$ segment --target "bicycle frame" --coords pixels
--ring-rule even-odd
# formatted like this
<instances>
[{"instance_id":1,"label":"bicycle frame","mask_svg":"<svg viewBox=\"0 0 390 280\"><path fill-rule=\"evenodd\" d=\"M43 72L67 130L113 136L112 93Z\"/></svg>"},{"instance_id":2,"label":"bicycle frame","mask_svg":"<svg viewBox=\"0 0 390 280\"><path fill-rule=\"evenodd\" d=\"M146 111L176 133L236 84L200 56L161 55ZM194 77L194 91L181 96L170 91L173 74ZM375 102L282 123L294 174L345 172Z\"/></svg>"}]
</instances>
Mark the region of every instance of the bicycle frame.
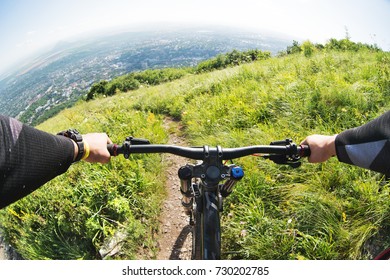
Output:
<instances>
[{"instance_id":1,"label":"bicycle frame","mask_svg":"<svg viewBox=\"0 0 390 280\"><path fill-rule=\"evenodd\" d=\"M230 149L222 149L220 146L214 147L205 146L201 147L182 147L171 145L150 145L147 140L128 137L122 146L114 145L107 145L111 155L115 156L123 153L125 158L129 158L130 154L135 153L170 153L191 159L202 160L200 164L195 165L187 164L179 169L178 174L181 181L181 191L183 196L182 203L190 216L190 223L193 227L193 246L192 259L198 259L213 260L221 258L221 248L220 213L223 208L223 198L230 194L234 186L244 175L242 169L234 164L230 165L223 164L223 160L229 160L257 153L264 153L260 155L279 164L287 164L297 168L300 164L299 159L303 156L310 156L310 149L306 146L297 146L289 139L282 141L273 142L268 146L253 146ZM199 183L193 182L195 180L200 180ZM225 181L223 185L219 183Z\"/></svg>"}]
</instances>

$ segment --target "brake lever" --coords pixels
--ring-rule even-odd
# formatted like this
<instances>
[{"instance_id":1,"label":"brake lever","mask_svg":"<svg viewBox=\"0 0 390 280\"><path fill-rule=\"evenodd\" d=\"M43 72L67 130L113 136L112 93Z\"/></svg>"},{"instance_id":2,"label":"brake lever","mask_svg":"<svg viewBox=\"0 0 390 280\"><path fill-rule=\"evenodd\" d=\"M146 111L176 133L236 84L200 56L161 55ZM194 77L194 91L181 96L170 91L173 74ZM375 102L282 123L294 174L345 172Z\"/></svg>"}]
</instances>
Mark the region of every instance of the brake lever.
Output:
<instances>
[{"instance_id":1,"label":"brake lever","mask_svg":"<svg viewBox=\"0 0 390 280\"><path fill-rule=\"evenodd\" d=\"M279 164L283 164L288 165L293 168L297 168L301 166L302 163L298 160L300 160L300 156L297 156L297 147L295 143L293 143L292 139L286 139L284 140L271 142L270 145L281 146L288 146L291 151L289 155L268 155L263 157L272 160L274 163Z\"/></svg>"},{"instance_id":2,"label":"brake lever","mask_svg":"<svg viewBox=\"0 0 390 280\"><path fill-rule=\"evenodd\" d=\"M127 142L131 145L145 145L150 144L150 141L148 139L136 138L132 137L134 136L130 136L126 138L125 142Z\"/></svg>"},{"instance_id":3,"label":"brake lever","mask_svg":"<svg viewBox=\"0 0 390 280\"><path fill-rule=\"evenodd\" d=\"M128 159L130 156L130 149L132 145L149 145L150 143L151 142L147 139L137 138L132 137L134 136L130 136L126 138L123 144L124 151L123 155L124 154L125 159Z\"/></svg>"}]
</instances>

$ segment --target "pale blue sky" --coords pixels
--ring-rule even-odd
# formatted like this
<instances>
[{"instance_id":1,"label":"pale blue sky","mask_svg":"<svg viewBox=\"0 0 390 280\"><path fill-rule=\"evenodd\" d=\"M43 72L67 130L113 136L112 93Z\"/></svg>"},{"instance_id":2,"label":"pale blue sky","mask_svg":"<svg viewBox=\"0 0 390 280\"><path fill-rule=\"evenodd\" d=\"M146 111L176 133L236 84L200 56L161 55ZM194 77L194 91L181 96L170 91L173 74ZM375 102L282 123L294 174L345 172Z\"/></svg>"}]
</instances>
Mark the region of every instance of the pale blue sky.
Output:
<instances>
[{"instance_id":1,"label":"pale blue sky","mask_svg":"<svg viewBox=\"0 0 390 280\"><path fill-rule=\"evenodd\" d=\"M347 29L352 40L371 44L375 43L385 50L390 52L390 0L241 0L237 1L227 0L73 0L0 0L0 74L11 64L41 48L73 36L112 27L129 26L138 26L155 22L214 24L263 29L274 31L288 35L300 41L308 39L314 42L325 43L328 38L344 38Z\"/></svg>"}]
</instances>

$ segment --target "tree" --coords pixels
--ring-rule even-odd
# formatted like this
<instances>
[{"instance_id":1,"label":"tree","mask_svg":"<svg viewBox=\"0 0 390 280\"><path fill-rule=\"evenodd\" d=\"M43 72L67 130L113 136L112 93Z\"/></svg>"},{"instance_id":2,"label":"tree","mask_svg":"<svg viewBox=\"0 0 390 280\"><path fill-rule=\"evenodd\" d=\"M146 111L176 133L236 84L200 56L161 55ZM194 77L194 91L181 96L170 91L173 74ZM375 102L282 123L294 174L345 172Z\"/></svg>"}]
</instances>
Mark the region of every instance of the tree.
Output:
<instances>
[{"instance_id":1,"label":"tree","mask_svg":"<svg viewBox=\"0 0 390 280\"><path fill-rule=\"evenodd\" d=\"M312 55L314 52L316 48L315 47L310 41L306 41L302 43L301 47L305 56L308 57L312 56Z\"/></svg>"},{"instance_id":2,"label":"tree","mask_svg":"<svg viewBox=\"0 0 390 280\"><path fill-rule=\"evenodd\" d=\"M294 40L292 46L288 46L287 49L287 54L291 54L300 53L302 50L298 42Z\"/></svg>"},{"instance_id":3,"label":"tree","mask_svg":"<svg viewBox=\"0 0 390 280\"><path fill-rule=\"evenodd\" d=\"M93 99L98 95L103 95L106 93L106 89L108 82L104 80L101 81L97 83L93 84L90 90L87 95L87 101Z\"/></svg>"}]
</instances>

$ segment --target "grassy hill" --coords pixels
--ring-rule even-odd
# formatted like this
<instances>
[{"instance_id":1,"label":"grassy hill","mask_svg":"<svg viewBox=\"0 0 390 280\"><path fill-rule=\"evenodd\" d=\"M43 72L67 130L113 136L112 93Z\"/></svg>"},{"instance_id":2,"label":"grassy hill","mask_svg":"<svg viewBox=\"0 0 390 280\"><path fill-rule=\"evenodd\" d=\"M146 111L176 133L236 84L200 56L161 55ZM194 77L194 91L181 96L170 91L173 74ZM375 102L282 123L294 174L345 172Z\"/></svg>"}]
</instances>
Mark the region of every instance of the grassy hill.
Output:
<instances>
[{"instance_id":1,"label":"grassy hill","mask_svg":"<svg viewBox=\"0 0 390 280\"><path fill-rule=\"evenodd\" d=\"M314 46L307 42L301 45L296 44L283 55L230 68L197 74L188 73L173 81L155 86L142 86L136 90L117 93L113 96L79 103L40 125L39 128L53 133L74 126L83 133L98 131L107 132L114 142L121 143L127 135L131 135L150 139L152 143L165 143L169 132L164 129L162 121L167 114L181 122L188 142L194 145L219 145L230 147L267 143L289 137L299 142L312 133L334 134L344 129L362 124L390 109L390 53L364 48L356 50ZM223 251L236 252L222 257L227 258L254 259L363 259L372 258L372 254L390 245L390 239L386 237L390 220L390 186L381 175L338 162L336 158L322 164L304 164L300 169L292 169L253 157L248 157L236 162L244 167L246 176L226 200L222 220L223 233L222 237ZM138 258L147 259L154 258L157 248L154 237L158 227L158 217L164 193L164 167L169 166L159 155L147 156L137 155L128 160L114 157L109 165L74 164L67 173L57 178L22 200L0 211L0 221L6 238L27 259L100 259L99 251L106 241L115 236L121 239L122 249L113 258L121 259Z\"/></svg>"}]
</instances>

